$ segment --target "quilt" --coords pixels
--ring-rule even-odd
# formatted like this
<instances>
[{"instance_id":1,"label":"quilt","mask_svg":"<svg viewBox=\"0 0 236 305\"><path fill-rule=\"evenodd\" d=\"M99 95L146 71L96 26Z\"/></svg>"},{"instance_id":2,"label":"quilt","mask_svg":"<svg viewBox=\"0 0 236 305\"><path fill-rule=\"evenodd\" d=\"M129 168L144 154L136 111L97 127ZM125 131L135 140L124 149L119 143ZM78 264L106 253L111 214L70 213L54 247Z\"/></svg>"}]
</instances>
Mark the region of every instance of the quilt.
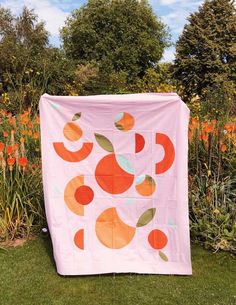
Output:
<instances>
[{"instance_id":1,"label":"quilt","mask_svg":"<svg viewBox=\"0 0 236 305\"><path fill-rule=\"evenodd\" d=\"M143 93L135 94L81 96L53 96L46 94L42 95L40 100L41 142L44 197L47 221L52 241L54 257L58 274L63 275L81 275L113 273L181 274L186 275L192 274L191 261L188 210L188 136L189 109L176 93Z\"/></svg>"}]
</instances>

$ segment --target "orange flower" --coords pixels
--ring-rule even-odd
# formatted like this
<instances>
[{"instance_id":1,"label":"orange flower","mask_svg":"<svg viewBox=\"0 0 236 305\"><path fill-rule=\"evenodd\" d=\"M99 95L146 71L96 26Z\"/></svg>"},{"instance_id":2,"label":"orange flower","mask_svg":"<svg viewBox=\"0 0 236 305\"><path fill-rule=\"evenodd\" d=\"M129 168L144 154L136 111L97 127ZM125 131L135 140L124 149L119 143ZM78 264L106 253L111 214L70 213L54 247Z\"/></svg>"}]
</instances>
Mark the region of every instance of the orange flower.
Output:
<instances>
[{"instance_id":1,"label":"orange flower","mask_svg":"<svg viewBox=\"0 0 236 305\"><path fill-rule=\"evenodd\" d=\"M197 128L199 126L199 122L198 118L193 118L191 123L192 123L193 128Z\"/></svg>"},{"instance_id":2,"label":"orange flower","mask_svg":"<svg viewBox=\"0 0 236 305\"><path fill-rule=\"evenodd\" d=\"M5 144L1 142L0 143L0 152L2 152L4 150Z\"/></svg>"},{"instance_id":3,"label":"orange flower","mask_svg":"<svg viewBox=\"0 0 236 305\"><path fill-rule=\"evenodd\" d=\"M33 133L33 137L34 139L38 139L39 138L39 134L40 133L37 132Z\"/></svg>"},{"instance_id":4,"label":"orange flower","mask_svg":"<svg viewBox=\"0 0 236 305\"><path fill-rule=\"evenodd\" d=\"M26 157L22 157L18 159L18 162L19 166L26 167L26 166L28 162L28 161Z\"/></svg>"},{"instance_id":5,"label":"orange flower","mask_svg":"<svg viewBox=\"0 0 236 305\"><path fill-rule=\"evenodd\" d=\"M208 136L206 134L202 134L201 138L203 141L207 141L208 140Z\"/></svg>"},{"instance_id":6,"label":"orange flower","mask_svg":"<svg viewBox=\"0 0 236 305\"><path fill-rule=\"evenodd\" d=\"M9 119L9 123L13 126L16 127L16 121L15 117L13 117Z\"/></svg>"},{"instance_id":7,"label":"orange flower","mask_svg":"<svg viewBox=\"0 0 236 305\"><path fill-rule=\"evenodd\" d=\"M20 143L24 143L25 141L25 140L22 136L20 139Z\"/></svg>"},{"instance_id":8,"label":"orange flower","mask_svg":"<svg viewBox=\"0 0 236 305\"><path fill-rule=\"evenodd\" d=\"M14 151L18 149L18 143L17 145L16 143L12 146Z\"/></svg>"},{"instance_id":9,"label":"orange flower","mask_svg":"<svg viewBox=\"0 0 236 305\"><path fill-rule=\"evenodd\" d=\"M212 119L211 122L214 126L217 122L217 120L216 119Z\"/></svg>"},{"instance_id":10,"label":"orange flower","mask_svg":"<svg viewBox=\"0 0 236 305\"><path fill-rule=\"evenodd\" d=\"M12 113L10 111L7 115L10 120L12 117Z\"/></svg>"},{"instance_id":11,"label":"orange flower","mask_svg":"<svg viewBox=\"0 0 236 305\"><path fill-rule=\"evenodd\" d=\"M206 125L205 130L207 133L213 132L214 129L212 125Z\"/></svg>"},{"instance_id":12,"label":"orange flower","mask_svg":"<svg viewBox=\"0 0 236 305\"><path fill-rule=\"evenodd\" d=\"M228 123L224 125L224 128L229 132L235 131L236 129L236 125L233 123Z\"/></svg>"},{"instance_id":13,"label":"orange flower","mask_svg":"<svg viewBox=\"0 0 236 305\"><path fill-rule=\"evenodd\" d=\"M221 152L225 152L227 150L227 146L224 144L222 144L220 148Z\"/></svg>"},{"instance_id":14,"label":"orange flower","mask_svg":"<svg viewBox=\"0 0 236 305\"><path fill-rule=\"evenodd\" d=\"M26 125L28 123L29 119L27 115L23 114L19 116L21 117L20 122L21 124Z\"/></svg>"},{"instance_id":15,"label":"orange flower","mask_svg":"<svg viewBox=\"0 0 236 305\"><path fill-rule=\"evenodd\" d=\"M33 126L32 122L29 122L27 126L29 126L27 127L31 129Z\"/></svg>"},{"instance_id":16,"label":"orange flower","mask_svg":"<svg viewBox=\"0 0 236 305\"><path fill-rule=\"evenodd\" d=\"M12 146L7 146L7 154L11 155L13 152L14 151Z\"/></svg>"},{"instance_id":17,"label":"orange flower","mask_svg":"<svg viewBox=\"0 0 236 305\"><path fill-rule=\"evenodd\" d=\"M11 158L7 158L7 163L9 166L13 166L15 163L16 159L13 157L9 157Z\"/></svg>"},{"instance_id":18,"label":"orange flower","mask_svg":"<svg viewBox=\"0 0 236 305\"><path fill-rule=\"evenodd\" d=\"M3 137L6 137L4 138L8 137L8 133L4 131L3 133Z\"/></svg>"},{"instance_id":19,"label":"orange flower","mask_svg":"<svg viewBox=\"0 0 236 305\"><path fill-rule=\"evenodd\" d=\"M0 112L3 117L6 115L6 112L3 110L0 111Z\"/></svg>"},{"instance_id":20,"label":"orange flower","mask_svg":"<svg viewBox=\"0 0 236 305\"><path fill-rule=\"evenodd\" d=\"M231 131L231 127L230 124L225 124L224 126L225 130L229 131L230 132Z\"/></svg>"},{"instance_id":21,"label":"orange flower","mask_svg":"<svg viewBox=\"0 0 236 305\"><path fill-rule=\"evenodd\" d=\"M22 130L21 134L22 132L22 135L26 135L27 134L27 130Z\"/></svg>"}]
</instances>

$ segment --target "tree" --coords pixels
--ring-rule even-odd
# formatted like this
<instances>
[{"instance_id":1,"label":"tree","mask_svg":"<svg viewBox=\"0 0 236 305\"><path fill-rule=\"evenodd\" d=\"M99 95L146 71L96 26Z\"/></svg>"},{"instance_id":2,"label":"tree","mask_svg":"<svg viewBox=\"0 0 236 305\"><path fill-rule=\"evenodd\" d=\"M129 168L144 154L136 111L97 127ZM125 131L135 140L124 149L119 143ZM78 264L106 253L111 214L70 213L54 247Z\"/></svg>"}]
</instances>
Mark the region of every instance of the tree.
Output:
<instances>
[{"instance_id":1,"label":"tree","mask_svg":"<svg viewBox=\"0 0 236 305\"><path fill-rule=\"evenodd\" d=\"M212 96L211 92L217 90L223 94L228 101L232 100L232 94L235 94L236 66L236 9L233 1L229 0L209 0L204 2L202 6L200 6L198 11L190 15L188 19L189 23L185 25L183 32L178 41L176 47L176 57L174 65L174 76L183 87L184 93L184 98L186 101L190 99L195 95L203 99L208 99Z\"/></svg>"},{"instance_id":2,"label":"tree","mask_svg":"<svg viewBox=\"0 0 236 305\"><path fill-rule=\"evenodd\" d=\"M143 78L138 80L133 86L133 90L130 91L141 92L172 92L176 91L176 89L172 76L172 66L174 66L170 63L161 63L155 68L151 68L147 69Z\"/></svg>"},{"instance_id":3,"label":"tree","mask_svg":"<svg viewBox=\"0 0 236 305\"><path fill-rule=\"evenodd\" d=\"M1 92L12 92L14 96L13 100L9 100L14 104L13 110L18 108L23 100L27 99L29 91L25 92L27 90L22 90L29 82L29 76L32 76L32 70L38 70L41 72L39 68L40 57L48 45L48 32L45 30L44 23L38 21L38 19L34 12L24 7L20 15L15 17L10 10L0 7L0 72Z\"/></svg>"},{"instance_id":4,"label":"tree","mask_svg":"<svg viewBox=\"0 0 236 305\"><path fill-rule=\"evenodd\" d=\"M48 43L49 33L46 31L44 23L38 21L38 17L33 10L24 7L19 16L14 16L10 10L0 7L0 94L4 94L0 100L1 106L16 113L29 106L37 108L40 95L47 91L50 94L67 94L69 90L68 86L68 82L73 82L74 78L74 69L75 65L67 59L63 51L57 48L51 47Z\"/></svg>"},{"instance_id":5,"label":"tree","mask_svg":"<svg viewBox=\"0 0 236 305\"><path fill-rule=\"evenodd\" d=\"M48 32L45 30L44 23L38 21L37 15L33 11L28 9L24 7L21 14L17 17L12 14L10 10L0 7L0 68L2 72L11 66L12 56L17 56L21 58L21 66L17 66L21 70L25 64L34 56L36 56L40 53L47 47L48 43Z\"/></svg>"},{"instance_id":6,"label":"tree","mask_svg":"<svg viewBox=\"0 0 236 305\"><path fill-rule=\"evenodd\" d=\"M135 82L137 78L142 78L145 74L146 70L153 67L156 67L163 54L164 48L169 45L169 37L168 32L164 24L154 15L150 6L146 0L89 0L87 4L76 10L72 14L66 21L66 25L62 28L61 33L64 48L68 56L78 62L76 63L86 65L95 61L99 72L99 77L101 81L97 86L96 90L104 92L104 90L111 88L111 92L115 90L113 81L117 79L117 87L121 83L125 83L129 84Z\"/></svg>"}]
</instances>

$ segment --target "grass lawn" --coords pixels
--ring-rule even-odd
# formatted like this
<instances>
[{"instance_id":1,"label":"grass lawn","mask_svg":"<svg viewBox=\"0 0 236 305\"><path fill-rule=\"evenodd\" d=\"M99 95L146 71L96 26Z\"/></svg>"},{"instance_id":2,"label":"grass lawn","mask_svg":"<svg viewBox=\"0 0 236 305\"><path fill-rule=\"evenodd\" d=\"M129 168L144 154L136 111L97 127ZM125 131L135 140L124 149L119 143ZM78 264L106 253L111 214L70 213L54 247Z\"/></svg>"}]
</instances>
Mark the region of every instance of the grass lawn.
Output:
<instances>
[{"instance_id":1,"label":"grass lawn","mask_svg":"<svg viewBox=\"0 0 236 305\"><path fill-rule=\"evenodd\" d=\"M200 304L209 305L213 304L222 305L236 305L236 259L227 253L219 253L215 254L202 249L200 246L192 245L193 276L140 275L131 274L119 275L110 275L74 277L65 277L57 275L52 255L51 245L48 238L38 238L16 248L10 248L6 251L0 251L0 305L39 305L43 304L56 305L82 305L87 304L92 305L141 304L139 305L152 304L191 305Z\"/></svg>"}]
</instances>

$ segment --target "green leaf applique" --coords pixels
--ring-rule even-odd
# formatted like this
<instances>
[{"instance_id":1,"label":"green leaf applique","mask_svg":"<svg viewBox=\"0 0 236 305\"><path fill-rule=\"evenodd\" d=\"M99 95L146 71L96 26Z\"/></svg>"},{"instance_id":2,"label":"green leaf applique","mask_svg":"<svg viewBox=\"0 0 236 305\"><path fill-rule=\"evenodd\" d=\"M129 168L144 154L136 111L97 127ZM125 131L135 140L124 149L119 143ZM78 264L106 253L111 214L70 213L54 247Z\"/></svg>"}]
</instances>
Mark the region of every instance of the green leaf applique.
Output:
<instances>
[{"instance_id":1,"label":"green leaf applique","mask_svg":"<svg viewBox=\"0 0 236 305\"><path fill-rule=\"evenodd\" d=\"M95 133L95 138L97 142L100 146L101 147L105 150L109 152L114 152L114 149L112 144L110 140L104 136L100 134Z\"/></svg>"},{"instance_id":2,"label":"green leaf applique","mask_svg":"<svg viewBox=\"0 0 236 305\"><path fill-rule=\"evenodd\" d=\"M140 216L140 217L137 223L136 227L141 227L147 225L154 217L156 210L156 208L151 208L147 210Z\"/></svg>"},{"instance_id":3,"label":"green leaf applique","mask_svg":"<svg viewBox=\"0 0 236 305\"><path fill-rule=\"evenodd\" d=\"M168 261L168 257L161 251L159 251L159 256L160 256L162 260L167 261Z\"/></svg>"},{"instance_id":4,"label":"green leaf applique","mask_svg":"<svg viewBox=\"0 0 236 305\"><path fill-rule=\"evenodd\" d=\"M81 115L81 112L74 114L74 117L73 115L72 121L76 121L76 120L80 119Z\"/></svg>"}]
</instances>

